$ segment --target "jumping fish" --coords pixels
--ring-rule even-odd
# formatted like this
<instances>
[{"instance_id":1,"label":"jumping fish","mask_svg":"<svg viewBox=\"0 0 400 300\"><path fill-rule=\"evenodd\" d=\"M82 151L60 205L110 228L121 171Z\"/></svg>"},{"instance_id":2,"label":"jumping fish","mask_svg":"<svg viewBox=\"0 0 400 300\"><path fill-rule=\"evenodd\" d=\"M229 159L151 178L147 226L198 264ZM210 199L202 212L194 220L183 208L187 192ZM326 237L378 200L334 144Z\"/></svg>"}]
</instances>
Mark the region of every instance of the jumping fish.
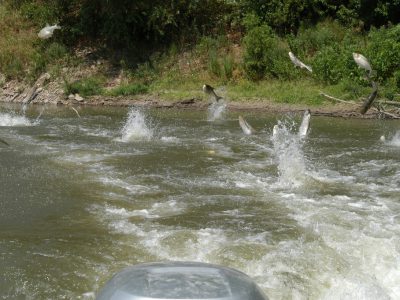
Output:
<instances>
[{"instance_id":1,"label":"jumping fish","mask_svg":"<svg viewBox=\"0 0 400 300\"><path fill-rule=\"evenodd\" d=\"M61 29L61 27L57 25L49 26L51 25L46 24L46 26L40 30L39 34L38 32L38 37L42 39L47 39L51 37L52 37L54 30L59 29Z\"/></svg>"},{"instance_id":2,"label":"jumping fish","mask_svg":"<svg viewBox=\"0 0 400 300\"><path fill-rule=\"evenodd\" d=\"M251 135L255 133L255 131L247 122L242 116L239 116L239 124L243 131L245 135Z\"/></svg>"},{"instance_id":3,"label":"jumping fish","mask_svg":"<svg viewBox=\"0 0 400 300\"><path fill-rule=\"evenodd\" d=\"M371 66L366 57L365 57L361 54L357 53L353 53L353 58L357 65L362 68L370 72L371 74L372 70Z\"/></svg>"},{"instance_id":4,"label":"jumping fish","mask_svg":"<svg viewBox=\"0 0 400 300\"><path fill-rule=\"evenodd\" d=\"M278 129L279 129L278 125L274 125L272 133L272 136L276 138L276 137L278 133Z\"/></svg>"},{"instance_id":5,"label":"jumping fish","mask_svg":"<svg viewBox=\"0 0 400 300\"><path fill-rule=\"evenodd\" d=\"M8 146L10 145L4 140L0 138L0 142Z\"/></svg>"},{"instance_id":6,"label":"jumping fish","mask_svg":"<svg viewBox=\"0 0 400 300\"><path fill-rule=\"evenodd\" d=\"M299 132L298 133L300 138L302 138L306 137L309 129L309 126L311 114L309 109L307 109L304 113L302 121L299 128Z\"/></svg>"},{"instance_id":7,"label":"jumping fish","mask_svg":"<svg viewBox=\"0 0 400 300\"><path fill-rule=\"evenodd\" d=\"M293 63L294 65L299 67L301 68L305 68L310 72L312 72L312 68L309 66L300 61L292 52L287 53L289 54L290 59Z\"/></svg>"},{"instance_id":8,"label":"jumping fish","mask_svg":"<svg viewBox=\"0 0 400 300\"><path fill-rule=\"evenodd\" d=\"M215 92L213 87L209 86L211 85L204 84L203 87L203 89L204 93L211 96L213 100L213 102L217 102L223 98L223 97L218 96Z\"/></svg>"}]
</instances>

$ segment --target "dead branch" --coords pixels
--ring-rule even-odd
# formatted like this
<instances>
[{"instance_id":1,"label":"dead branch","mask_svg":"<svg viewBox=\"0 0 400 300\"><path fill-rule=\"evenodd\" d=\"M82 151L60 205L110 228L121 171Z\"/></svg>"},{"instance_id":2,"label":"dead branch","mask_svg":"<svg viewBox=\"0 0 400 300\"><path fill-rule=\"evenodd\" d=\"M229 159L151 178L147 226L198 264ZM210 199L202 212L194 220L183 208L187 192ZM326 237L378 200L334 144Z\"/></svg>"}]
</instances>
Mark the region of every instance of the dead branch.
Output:
<instances>
[{"instance_id":1,"label":"dead branch","mask_svg":"<svg viewBox=\"0 0 400 300\"><path fill-rule=\"evenodd\" d=\"M320 92L319 94L331 100L337 101L343 103L350 104L354 104L354 102L343 100L329 95L321 91Z\"/></svg>"},{"instance_id":2,"label":"dead branch","mask_svg":"<svg viewBox=\"0 0 400 300\"><path fill-rule=\"evenodd\" d=\"M390 117L394 119L400 119L400 116L387 112L386 112L383 110L377 109L379 108L373 108L380 113Z\"/></svg>"},{"instance_id":3,"label":"dead branch","mask_svg":"<svg viewBox=\"0 0 400 300\"><path fill-rule=\"evenodd\" d=\"M71 106L70 108L76 113L79 118L81 118L80 114L79 113L75 108Z\"/></svg>"},{"instance_id":4,"label":"dead branch","mask_svg":"<svg viewBox=\"0 0 400 300\"><path fill-rule=\"evenodd\" d=\"M28 104L43 90L41 89L45 81L49 79L51 74L45 73L39 77L33 86L29 91L26 97L24 98L23 103L24 104Z\"/></svg>"},{"instance_id":5,"label":"dead branch","mask_svg":"<svg viewBox=\"0 0 400 300\"><path fill-rule=\"evenodd\" d=\"M388 105L400 107L400 102L396 101L381 101L377 102L377 104L382 105Z\"/></svg>"}]
</instances>

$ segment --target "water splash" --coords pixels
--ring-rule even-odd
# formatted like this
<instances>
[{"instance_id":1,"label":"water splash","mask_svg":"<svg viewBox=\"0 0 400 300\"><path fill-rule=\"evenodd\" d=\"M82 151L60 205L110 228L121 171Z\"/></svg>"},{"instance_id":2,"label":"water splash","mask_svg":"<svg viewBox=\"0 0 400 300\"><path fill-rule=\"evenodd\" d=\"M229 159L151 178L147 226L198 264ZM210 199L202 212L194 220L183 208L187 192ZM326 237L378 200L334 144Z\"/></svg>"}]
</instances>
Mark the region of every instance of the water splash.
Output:
<instances>
[{"instance_id":1,"label":"water splash","mask_svg":"<svg viewBox=\"0 0 400 300\"><path fill-rule=\"evenodd\" d=\"M18 115L14 113L0 113L0 126L11 126L9 127L18 126L30 126L35 124L30 121L30 120L23 115Z\"/></svg>"},{"instance_id":2,"label":"water splash","mask_svg":"<svg viewBox=\"0 0 400 300\"><path fill-rule=\"evenodd\" d=\"M41 118L46 108L47 107L43 106L42 107L39 114L36 118L34 122L34 126L35 125L39 124Z\"/></svg>"},{"instance_id":3,"label":"water splash","mask_svg":"<svg viewBox=\"0 0 400 300\"><path fill-rule=\"evenodd\" d=\"M272 140L275 154L278 159L279 183L285 186L296 187L302 185L304 182L307 171L306 166L306 161L301 146L300 140L298 134L293 133L294 123L291 124L287 122L278 121L278 124L274 126Z\"/></svg>"},{"instance_id":4,"label":"water splash","mask_svg":"<svg viewBox=\"0 0 400 300\"><path fill-rule=\"evenodd\" d=\"M208 121L214 121L223 119L225 115L226 110L226 106L227 106L224 100L220 100L216 102L214 102L209 106L208 111Z\"/></svg>"},{"instance_id":5,"label":"water splash","mask_svg":"<svg viewBox=\"0 0 400 300\"><path fill-rule=\"evenodd\" d=\"M400 130L398 131L397 131L391 140L387 142L387 144L393 146L400 147Z\"/></svg>"},{"instance_id":6,"label":"water splash","mask_svg":"<svg viewBox=\"0 0 400 300\"><path fill-rule=\"evenodd\" d=\"M146 118L143 112L139 109L135 108L131 108L128 114L127 120L121 130L121 138L118 140L124 142L129 142L141 140L148 140L152 139L153 135L153 129L150 122Z\"/></svg>"}]
</instances>

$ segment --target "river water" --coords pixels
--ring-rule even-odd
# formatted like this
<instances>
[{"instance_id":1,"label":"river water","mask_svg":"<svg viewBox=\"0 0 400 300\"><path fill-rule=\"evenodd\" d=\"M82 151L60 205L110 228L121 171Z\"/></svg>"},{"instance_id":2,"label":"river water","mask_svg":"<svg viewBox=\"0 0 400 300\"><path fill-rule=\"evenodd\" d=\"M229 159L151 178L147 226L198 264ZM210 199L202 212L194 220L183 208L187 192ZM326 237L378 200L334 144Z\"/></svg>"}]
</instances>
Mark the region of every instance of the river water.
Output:
<instances>
[{"instance_id":1,"label":"river water","mask_svg":"<svg viewBox=\"0 0 400 300\"><path fill-rule=\"evenodd\" d=\"M214 263L239 269L252 277L271 299L400 299L400 122L378 120L354 120L312 117L309 135L303 141L298 138L297 131L301 116L258 113L242 113L258 133L247 137L239 127L236 113L226 113L214 121L201 111L144 110L121 108L78 108L81 118L70 108L46 107L30 107L24 115L18 106L0 106L0 137L11 145L0 145L0 299L93 299L100 288L114 273L129 265L145 262L171 260L184 260ZM278 134L272 137L272 127L279 123ZM379 141L382 135L386 136L386 142Z\"/></svg>"}]
</instances>

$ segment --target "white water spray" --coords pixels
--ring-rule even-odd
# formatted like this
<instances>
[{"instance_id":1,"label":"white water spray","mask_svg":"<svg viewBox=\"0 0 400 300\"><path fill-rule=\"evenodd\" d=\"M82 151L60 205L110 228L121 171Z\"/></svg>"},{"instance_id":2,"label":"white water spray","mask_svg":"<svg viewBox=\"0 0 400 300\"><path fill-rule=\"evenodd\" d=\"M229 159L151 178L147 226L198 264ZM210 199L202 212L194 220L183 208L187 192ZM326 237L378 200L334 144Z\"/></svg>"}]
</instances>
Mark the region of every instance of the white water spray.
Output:
<instances>
[{"instance_id":1,"label":"white water spray","mask_svg":"<svg viewBox=\"0 0 400 300\"><path fill-rule=\"evenodd\" d=\"M124 142L129 142L141 140L150 140L153 136L153 129L150 123L146 118L143 112L139 109L135 108L131 108L128 114L128 117L124 125L121 130L121 138L118 140Z\"/></svg>"},{"instance_id":2,"label":"white water spray","mask_svg":"<svg viewBox=\"0 0 400 300\"><path fill-rule=\"evenodd\" d=\"M208 121L214 121L223 119L226 111L226 103L221 99L220 101L214 102L209 106L208 111Z\"/></svg>"},{"instance_id":3,"label":"white water spray","mask_svg":"<svg viewBox=\"0 0 400 300\"><path fill-rule=\"evenodd\" d=\"M387 144L393 146L400 147L400 130L398 131L397 131L390 141L387 142Z\"/></svg>"},{"instance_id":4,"label":"white water spray","mask_svg":"<svg viewBox=\"0 0 400 300\"><path fill-rule=\"evenodd\" d=\"M0 113L0 126L11 126L9 127L17 126L29 126L33 125L31 121L23 115L18 115L14 113Z\"/></svg>"},{"instance_id":5,"label":"white water spray","mask_svg":"<svg viewBox=\"0 0 400 300\"><path fill-rule=\"evenodd\" d=\"M292 132L293 124L290 125L278 120L278 124L274 126L272 139L275 154L278 159L279 182L283 185L293 187L300 186L304 181L307 172L305 158L301 146L298 134Z\"/></svg>"}]
</instances>

